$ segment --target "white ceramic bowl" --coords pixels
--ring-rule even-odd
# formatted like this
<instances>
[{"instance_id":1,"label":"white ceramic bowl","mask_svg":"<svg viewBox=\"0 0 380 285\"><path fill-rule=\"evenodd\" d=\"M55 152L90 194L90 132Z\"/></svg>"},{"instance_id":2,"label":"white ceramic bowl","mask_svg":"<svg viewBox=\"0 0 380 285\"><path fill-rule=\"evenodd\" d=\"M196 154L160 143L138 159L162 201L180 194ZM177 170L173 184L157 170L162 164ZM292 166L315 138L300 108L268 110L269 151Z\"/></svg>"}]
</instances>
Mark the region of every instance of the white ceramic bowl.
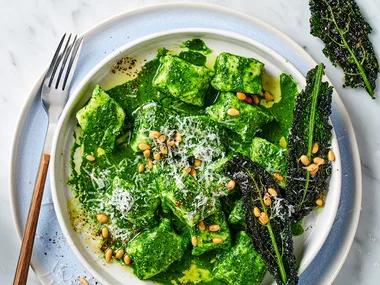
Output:
<instances>
[{"instance_id":1,"label":"white ceramic bowl","mask_svg":"<svg viewBox=\"0 0 380 285\"><path fill-rule=\"evenodd\" d=\"M225 51L249 57L254 57L265 63L266 74L277 77L282 71L292 75L299 84L299 88L303 88L305 84L305 78L290 62L266 46L250 38L233 32L211 29L179 29L150 35L130 43L117 50L102 61L87 75L72 94L69 101L62 114L54 140L52 152L52 160L50 176L52 195L57 217L65 237L78 258L90 272L94 276L103 284L128 284L132 285L152 283L148 281L141 281L134 276L129 269L115 263L107 264L93 252L84 240L82 235L75 232L71 225L68 202L73 196L71 190L67 185L67 181L70 175L70 152L74 142L73 135L76 124L75 114L88 100L95 85L100 84L103 88L107 89L126 81L128 77L116 76L111 72L111 67L120 59L127 56L141 60L154 58L159 47L176 48L183 41L197 37L202 39L217 54ZM295 253L300 262L299 273L303 272L315 257L325 241L333 224L339 203L341 188L341 168L338 144L335 134L333 132L332 145L337 158L334 164L325 206L322 211L310 214L305 220L305 224L308 229L305 234L294 239L295 245ZM268 275L262 283L266 284L271 283L271 279Z\"/></svg>"}]
</instances>

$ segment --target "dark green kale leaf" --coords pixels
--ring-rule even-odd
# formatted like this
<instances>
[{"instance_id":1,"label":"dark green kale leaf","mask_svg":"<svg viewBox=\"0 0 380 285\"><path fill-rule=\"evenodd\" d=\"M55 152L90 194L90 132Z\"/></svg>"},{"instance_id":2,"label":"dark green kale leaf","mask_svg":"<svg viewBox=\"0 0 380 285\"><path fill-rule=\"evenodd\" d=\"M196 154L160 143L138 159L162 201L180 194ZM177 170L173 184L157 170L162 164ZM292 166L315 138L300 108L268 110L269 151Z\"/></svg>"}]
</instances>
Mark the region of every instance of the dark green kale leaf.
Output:
<instances>
[{"instance_id":1,"label":"dark green kale leaf","mask_svg":"<svg viewBox=\"0 0 380 285\"><path fill-rule=\"evenodd\" d=\"M365 88L370 95L374 98L374 91L376 87L376 81L379 70L379 64L372 45L368 37L372 30L369 24L365 20L361 13L360 9L354 0L310 0L310 8L311 14L310 23L312 35L320 38L325 44L323 52L335 66L338 65L342 68L345 74L345 86L356 88Z\"/></svg>"},{"instance_id":2,"label":"dark green kale leaf","mask_svg":"<svg viewBox=\"0 0 380 285\"><path fill-rule=\"evenodd\" d=\"M328 162L328 153L331 147L330 143L332 127L329 122L329 117L331 113L332 92L333 88L326 82L322 82L322 78L324 74L324 64L319 64L316 68L312 69L307 75L306 79L307 83L306 87L296 98L293 122L290 132L288 143L288 159L286 195L287 202L294 207L295 211L292 216L295 223L299 221L310 213L316 207L316 200L322 197L326 191L328 186L328 179L331 173L331 166ZM303 155L307 155L310 162L316 156L324 159L327 164L319 164L318 170L315 174L311 174L301 162L299 158ZM312 147L314 143L318 143L319 151L312 155Z\"/></svg>"},{"instance_id":3,"label":"dark green kale leaf","mask_svg":"<svg viewBox=\"0 0 380 285\"><path fill-rule=\"evenodd\" d=\"M290 210L285 199L281 196L280 189L271 175L260 166L241 154L235 154L225 165L226 174L230 176L239 186L243 195L243 206L245 214L245 221L247 225L247 231L252 241L254 248L261 256L270 272L278 284L285 284L290 285L297 284L298 280L296 264L296 259L294 255L291 227ZM258 208L261 212L260 218L254 215L255 208ZM271 190L272 194L268 193L269 188L275 189L276 193ZM269 205L268 201L268 197L271 201Z\"/></svg>"}]
</instances>

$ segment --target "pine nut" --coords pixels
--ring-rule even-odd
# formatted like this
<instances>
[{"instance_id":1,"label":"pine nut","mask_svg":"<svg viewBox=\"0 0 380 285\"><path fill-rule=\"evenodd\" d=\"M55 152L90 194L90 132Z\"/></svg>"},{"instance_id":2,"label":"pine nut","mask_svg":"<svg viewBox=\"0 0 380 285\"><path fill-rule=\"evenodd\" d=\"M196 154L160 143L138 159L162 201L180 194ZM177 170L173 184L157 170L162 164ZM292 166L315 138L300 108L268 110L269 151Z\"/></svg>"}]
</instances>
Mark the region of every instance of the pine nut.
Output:
<instances>
[{"instance_id":1,"label":"pine nut","mask_svg":"<svg viewBox=\"0 0 380 285\"><path fill-rule=\"evenodd\" d=\"M89 285L89 284L85 278L83 277L79 277L79 279L78 279L81 284L84 285Z\"/></svg>"},{"instance_id":2,"label":"pine nut","mask_svg":"<svg viewBox=\"0 0 380 285\"><path fill-rule=\"evenodd\" d=\"M165 135L160 135L158 139L159 144L160 143L163 143L169 138Z\"/></svg>"},{"instance_id":3,"label":"pine nut","mask_svg":"<svg viewBox=\"0 0 380 285\"><path fill-rule=\"evenodd\" d=\"M129 255L125 255L123 260L125 265L130 265L131 263L131 259Z\"/></svg>"},{"instance_id":4,"label":"pine nut","mask_svg":"<svg viewBox=\"0 0 380 285\"><path fill-rule=\"evenodd\" d=\"M154 153L153 158L156 160L160 160L161 158L161 154L159 153Z\"/></svg>"},{"instance_id":5,"label":"pine nut","mask_svg":"<svg viewBox=\"0 0 380 285\"><path fill-rule=\"evenodd\" d=\"M91 162L95 161L96 159L94 156L90 155L86 155L86 159Z\"/></svg>"},{"instance_id":6,"label":"pine nut","mask_svg":"<svg viewBox=\"0 0 380 285\"><path fill-rule=\"evenodd\" d=\"M194 177L195 179L197 177L197 173L195 169L193 167L190 172L190 175Z\"/></svg>"},{"instance_id":7,"label":"pine nut","mask_svg":"<svg viewBox=\"0 0 380 285\"><path fill-rule=\"evenodd\" d=\"M230 180L227 185L227 189L229 190L233 190L235 188L236 184L234 180Z\"/></svg>"},{"instance_id":8,"label":"pine nut","mask_svg":"<svg viewBox=\"0 0 380 285\"><path fill-rule=\"evenodd\" d=\"M259 97L257 95L253 95L253 103L256 105L258 105L260 101Z\"/></svg>"},{"instance_id":9,"label":"pine nut","mask_svg":"<svg viewBox=\"0 0 380 285\"><path fill-rule=\"evenodd\" d=\"M253 212L255 217L258 217L256 218L260 217L261 212L259 208L257 207L255 207Z\"/></svg>"},{"instance_id":10,"label":"pine nut","mask_svg":"<svg viewBox=\"0 0 380 285\"><path fill-rule=\"evenodd\" d=\"M265 212L261 212L260 214L259 221L264 225L266 225L267 224L269 220L268 216Z\"/></svg>"},{"instance_id":11,"label":"pine nut","mask_svg":"<svg viewBox=\"0 0 380 285\"><path fill-rule=\"evenodd\" d=\"M123 249L119 249L116 253L115 257L118 259L121 259L124 255L124 250Z\"/></svg>"},{"instance_id":12,"label":"pine nut","mask_svg":"<svg viewBox=\"0 0 380 285\"><path fill-rule=\"evenodd\" d=\"M233 108L229 108L231 109L228 109L227 114L231 116L236 116L240 115L240 113L237 109Z\"/></svg>"},{"instance_id":13,"label":"pine nut","mask_svg":"<svg viewBox=\"0 0 380 285\"><path fill-rule=\"evenodd\" d=\"M312 154L316 154L317 153L319 149L319 145L318 142L315 142L312 147L312 151L311 149Z\"/></svg>"},{"instance_id":14,"label":"pine nut","mask_svg":"<svg viewBox=\"0 0 380 285\"><path fill-rule=\"evenodd\" d=\"M169 142L169 146L172 147L175 145L175 140L170 140Z\"/></svg>"},{"instance_id":15,"label":"pine nut","mask_svg":"<svg viewBox=\"0 0 380 285\"><path fill-rule=\"evenodd\" d=\"M177 130L175 137L175 141L178 142L182 142L182 136Z\"/></svg>"},{"instance_id":16,"label":"pine nut","mask_svg":"<svg viewBox=\"0 0 380 285\"><path fill-rule=\"evenodd\" d=\"M308 172L311 174L309 175L314 175L318 172L319 168L317 169L316 169L312 171Z\"/></svg>"},{"instance_id":17,"label":"pine nut","mask_svg":"<svg viewBox=\"0 0 380 285\"><path fill-rule=\"evenodd\" d=\"M274 178L280 181L283 181L284 179L285 178L281 175L277 173L276 173L272 176L274 176Z\"/></svg>"},{"instance_id":18,"label":"pine nut","mask_svg":"<svg viewBox=\"0 0 380 285\"><path fill-rule=\"evenodd\" d=\"M108 216L107 216L104 214L101 213L96 215L96 220L101 224L107 223L108 221Z\"/></svg>"},{"instance_id":19,"label":"pine nut","mask_svg":"<svg viewBox=\"0 0 380 285\"><path fill-rule=\"evenodd\" d=\"M333 151L331 150L329 150L328 155L328 160L331 161L335 161L335 155Z\"/></svg>"},{"instance_id":20,"label":"pine nut","mask_svg":"<svg viewBox=\"0 0 380 285\"><path fill-rule=\"evenodd\" d=\"M194 164L195 167L200 167L202 163L202 161L198 159L195 159Z\"/></svg>"},{"instance_id":21,"label":"pine nut","mask_svg":"<svg viewBox=\"0 0 380 285\"><path fill-rule=\"evenodd\" d=\"M205 225L204 221L200 221L202 222L199 222L198 226L200 231L204 231L205 229Z\"/></svg>"},{"instance_id":22,"label":"pine nut","mask_svg":"<svg viewBox=\"0 0 380 285\"><path fill-rule=\"evenodd\" d=\"M274 98L273 96L270 92L266 91L265 90L264 97L267 102L271 102L275 99Z\"/></svg>"},{"instance_id":23,"label":"pine nut","mask_svg":"<svg viewBox=\"0 0 380 285\"><path fill-rule=\"evenodd\" d=\"M309 172L314 172L316 170L318 171L319 166L318 165L313 163L314 164L311 164L305 169Z\"/></svg>"},{"instance_id":24,"label":"pine nut","mask_svg":"<svg viewBox=\"0 0 380 285\"><path fill-rule=\"evenodd\" d=\"M151 169L153 168L153 162L151 158L149 158L148 161L148 168Z\"/></svg>"},{"instance_id":25,"label":"pine nut","mask_svg":"<svg viewBox=\"0 0 380 285\"><path fill-rule=\"evenodd\" d=\"M272 202L270 196L269 195L265 195L263 199L264 201L264 205L266 206L270 206Z\"/></svg>"},{"instance_id":26,"label":"pine nut","mask_svg":"<svg viewBox=\"0 0 380 285\"><path fill-rule=\"evenodd\" d=\"M223 239L219 237L216 237L212 239L212 242L215 244L219 244L223 242Z\"/></svg>"},{"instance_id":27,"label":"pine nut","mask_svg":"<svg viewBox=\"0 0 380 285\"><path fill-rule=\"evenodd\" d=\"M248 104L252 104L253 101L251 97L247 96L245 100L244 101Z\"/></svg>"},{"instance_id":28,"label":"pine nut","mask_svg":"<svg viewBox=\"0 0 380 285\"><path fill-rule=\"evenodd\" d=\"M155 139L159 138L160 134L160 132L156 131L151 131L149 135L149 138L154 139Z\"/></svg>"},{"instance_id":29,"label":"pine nut","mask_svg":"<svg viewBox=\"0 0 380 285\"><path fill-rule=\"evenodd\" d=\"M110 248L108 248L105 253L105 256L106 262L110 263L108 262L110 262L112 258L113 250Z\"/></svg>"},{"instance_id":30,"label":"pine nut","mask_svg":"<svg viewBox=\"0 0 380 285\"><path fill-rule=\"evenodd\" d=\"M149 158L151 153L152 152L148 149L149 150L145 150L143 153L143 154L145 158Z\"/></svg>"},{"instance_id":31,"label":"pine nut","mask_svg":"<svg viewBox=\"0 0 380 285\"><path fill-rule=\"evenodd\" d=\"M313 160L314 163L318 165L324 165L326 163L324 159L319 157L315 157Z\"/></svg>"},{"instance_id":32,"label":"pine nut","mask_svg":"<svg viewBox=\"0 0 380 285\"><path fill-rule=\"evenodd\" d=\"M269 188L268 191L269 194L275 197L277 197L278 194L276 190L272 188Z\"/></svg>"},{"instance_id":33,"label":"pine nut","mask_svg":"<svg viewBox=\"0 0 380 285\"><path fill-rule=\"evenodd\" d=\"M261 89L260 93L256 94L259 95L260 97L264 97L264 91L262 90Z\"/></svg>"},{"instance_id":34,"label":"pine nut","mask_svg":"<svg viewBox=\"0 0 380 285\"><path fill-rule=\"evenodd\" d=\"M244 101L247 97L245 93L241 92L237 92L236 95L238 99Z\"/></svg>"},{"instance_id":35,"label":"pine nut","mask_svg":"<svg viewBox=\"0 0 380 285\"><path fill-rule=\"evenodd\" d=\"M301 163L306 166L308 166L310 164L310 160L309 160L308 156L304 155L303 154L300 158Z\"/></svg>"},{"instance_id":36,"label":"pine nut","mask_svg":"<svg viewBox=\"0 0 380 285\"><path fill-rule=\"evenodd\" d=\"M322 199L317 199L316 201L316 205L320 207L324 205L324 203Z\"/></svg>"},{"instance_id":37,"label":"pine nut","mask_svg":"<svg viewBox=\"0 0 380 285\"><path fill-rule=\"evenodd\" d=\"M216 232L220 230L220 226L215 224L214 224L212 225L211 225L208 227L209 231L214 232Z\"/></svg>"},{"instance_id":38,"label":"pine nut","mask_svg":"<svg viewBox=\"0 0 380 285\"><path fill-rule=\"evenodd\" d=\"M191 241L193 246L197 246L198 242L197 237L195 236L193 236Z\"/></svg>"},{"instance_id":39,"label":"pine nut","mask_svg":"<svg viewBox=\"0 0 380 285\"><path fill-rule=\"evenodd\" d=\"M143 151L148 150L152 149L151 148L148 144L144 143L140 143L138 147L139 147L139 149Z\"/></svg>"},{"instance_id":40,"label":"pine nut","mask_svg":"<svg viewBox=\"0 0 380 285\"><path fill-rule=\"evenodd\" d=\"M166 145L165 144L161 144L163 145L160 145L160 150L162 154L166 155L168 153L168 149Z\"/></svg>"},{"instance_id":41,"label":"pine nut","mask_svg":"<svg viewBox=\"0 0 380 285\"><path fill-rule=\"evenodd\" d=\"M102 235L104 239L108 238L109 234L109 231L107 227L103 227L102 230Z\"/></svg>"},{"instance_id":42,"label":"pine nut","mask_svg":"<svg viewBox=\"0 0 380 285\"><path fill-rule=\"evenodd\" d=\"M187 167L183 169L183 174L190 174L191 170L191 168L189 167Z\"/></svg>"},{"instance_id":43,"label":"pine nut","mask_svg":"<svg viewBox=\"0 0 380 285\"><path fill-rule=\"evenodd\" d=\"M139 164L138 168L138 172L141 173L144 171L145 167L145 165L143 164Z\"/></svg>"}]
</instances>

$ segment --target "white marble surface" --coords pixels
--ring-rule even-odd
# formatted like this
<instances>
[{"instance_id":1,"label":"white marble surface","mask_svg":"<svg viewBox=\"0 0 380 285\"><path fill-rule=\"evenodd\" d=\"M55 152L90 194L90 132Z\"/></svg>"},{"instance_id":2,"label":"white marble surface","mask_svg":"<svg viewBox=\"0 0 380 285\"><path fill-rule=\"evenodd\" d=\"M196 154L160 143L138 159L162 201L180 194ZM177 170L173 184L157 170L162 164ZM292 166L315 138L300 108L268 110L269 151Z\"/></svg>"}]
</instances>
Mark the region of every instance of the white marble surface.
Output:
<instances>
[{"instance_id":1,"label":"white marble surface","mask_svg":"<svg viewBox=\"0 0 380 285\"><path fill-rule=\"evenodd\" d=\"M27 1L17 0L12 1L0 0L0 10L2 15L0 19L0 85L3 90L0 94L0 149L3 155L0 164L0 284L11 284L19 250L19 242L14 228L10 210L9 193L9 163L12 139L18 117L26 99L35 81L50 61L51 54L62 34L67 31L80 33L107 18L133 8L165 1L147 0L116 0L110 1L76 0L57 1L53 0L31 0ZM339 92L350 114L358 140L361 155L363 172L363 204L360 222L353 246L335 284L380 284L380 190L380 88L376 92L378 99L372 100L365 92L341 88L342 72L331 65L321 52L322 45L319 40L310 36L308 23L309 13L307 0L272 0L268 1L250 0L237 0L233 1L223 0L215 1L192 1L214 3L245 12L264 20L289 35L308 51L316 60L327 64L327 73ZM380 2L376 0L357 0L363 12L374 28L371 38L375 45L377 54L380 58ZM39 284L38 279L31 272L29 284Z\"/></svg>"}]
</instances>

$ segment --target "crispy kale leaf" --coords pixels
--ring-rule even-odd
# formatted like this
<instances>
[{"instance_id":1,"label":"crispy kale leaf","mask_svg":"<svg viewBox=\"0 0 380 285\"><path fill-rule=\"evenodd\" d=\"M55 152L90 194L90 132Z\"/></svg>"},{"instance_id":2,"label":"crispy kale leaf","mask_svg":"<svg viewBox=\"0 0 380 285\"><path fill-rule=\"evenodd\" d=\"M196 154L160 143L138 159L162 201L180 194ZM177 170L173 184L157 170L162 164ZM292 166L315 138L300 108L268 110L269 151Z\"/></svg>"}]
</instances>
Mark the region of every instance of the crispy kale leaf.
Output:
<instances>
[{"instance_id":1,"label":"crispy kale leaf","mask_svg":"<svg viewBox=\"0 0 380 285\"><path fill-rule=\"evenodd\" d=\"M291 220L289 216L290 209L287 205L286 201L281 196L280 189L270 174L257 164L241 154L235 154L225 165L226 174L236 181L239 185L243 195L243 206L245 214L245 221L247 225L247 231L253 243L255 250L260 254L268 268L269 272L273 275L277 283L290 285L297 284L298 280L296 265L296 260L293 251L293 245L291 228L290 226ZM269 187L276 191L275 195L268 193ZM259 209L261 213L260 217L257 217L253 214ZM271 201L269 205L268 201L268 196Z\"/></svg>"},{"instance_id":2,"label":"crispy kale leaf","mask_svg":"<svg viewBox=\"0 0 380 285\"><path fill-rule=\"evenodd\" d=\"M374 92L376 85L376 81L379 70L379 64L372 45L368 37L372 30L370 26L364 19L358 6L354 0L310 0L310 6L311 14L310 23L312 35L320 38L325 44L323 52L335 66L338 65L342 68L345 74L345 86L356 88L366 88L367 92L374 98Z\"/></svg>"},{"instance_id":3,"label":"crispy kale leaf","mask_svg":"<svg viewBox=\"0 0 380 285\"><path fill-rule=\"evenodd\" d=\"M327 82L322 82L322 77L324 73L324 66L321 64L309 72L306 79L307 83L306 88L297 96L295 106L293 122L289 136L288 149L288 160L286 196L288 203L294 207L293 222L297 222L310 213L315 208L317 199L322 197L326 191L328 186L328 179L331 173L331 166L327 158L331 145L330 146L331 133L332 127L329 122L329 117L331 113L332 89ZM303 155L307 155L310 162L316 157L323 158L326 163L318 165L318 170L315 174L311 174L301 162L299 158ZM318 143L318 152L312 155L312 147L314 143Z\"/></svg>"}]
</instances>

